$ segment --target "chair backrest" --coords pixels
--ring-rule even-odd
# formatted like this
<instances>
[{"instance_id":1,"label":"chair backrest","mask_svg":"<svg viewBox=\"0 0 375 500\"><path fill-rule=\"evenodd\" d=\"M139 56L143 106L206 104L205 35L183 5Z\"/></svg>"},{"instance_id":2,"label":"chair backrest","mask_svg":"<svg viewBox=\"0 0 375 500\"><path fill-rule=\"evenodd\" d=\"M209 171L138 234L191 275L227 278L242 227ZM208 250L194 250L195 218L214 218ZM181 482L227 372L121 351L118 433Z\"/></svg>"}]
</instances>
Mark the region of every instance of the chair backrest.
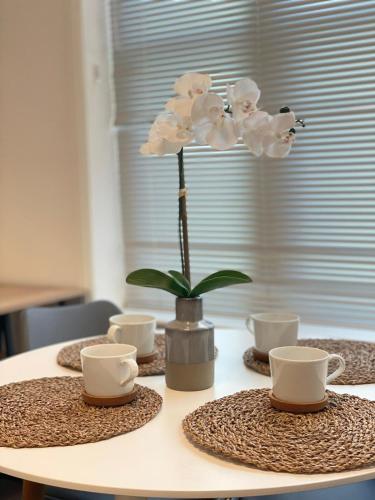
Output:
<instances>
[{"instance_id":1,"label":"chair backrest","mask_svg":"<svg viewBox=\"0 0 375 500\"><path fill-rule=\"evenodd\" d=\"M77 339L84 337L106 334L109 326L108 317L122 312L117 306L110 302L106 301L96 301L86 304L73 305L67 306L45 307L32 308L25 311L24 315L25 343L29 350L60 342Z\"/></svg>"}]
</instances>

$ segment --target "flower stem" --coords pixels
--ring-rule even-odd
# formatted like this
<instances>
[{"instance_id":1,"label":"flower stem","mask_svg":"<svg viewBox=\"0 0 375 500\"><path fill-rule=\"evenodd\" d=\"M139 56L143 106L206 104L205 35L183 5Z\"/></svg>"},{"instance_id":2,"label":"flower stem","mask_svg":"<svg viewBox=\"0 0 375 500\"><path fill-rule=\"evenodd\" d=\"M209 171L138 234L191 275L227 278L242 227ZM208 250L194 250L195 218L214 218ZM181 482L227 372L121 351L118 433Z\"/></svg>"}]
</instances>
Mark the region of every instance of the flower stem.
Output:
<instances>
[{"instance_id":1,"label":"flower stem","mask_svg":"<svg viewBox=\"0 0 375 500\"><path fill-rule=\"evenodd\" d=\"M182 272L188 281L191 283L190 266L189 240L188 233L188 224L186 202L186 191L184 169L183 148L181 148L180 152L177 153L178 158L179 180L179 237L180 249Z\"/></svg>"}]
</instances>

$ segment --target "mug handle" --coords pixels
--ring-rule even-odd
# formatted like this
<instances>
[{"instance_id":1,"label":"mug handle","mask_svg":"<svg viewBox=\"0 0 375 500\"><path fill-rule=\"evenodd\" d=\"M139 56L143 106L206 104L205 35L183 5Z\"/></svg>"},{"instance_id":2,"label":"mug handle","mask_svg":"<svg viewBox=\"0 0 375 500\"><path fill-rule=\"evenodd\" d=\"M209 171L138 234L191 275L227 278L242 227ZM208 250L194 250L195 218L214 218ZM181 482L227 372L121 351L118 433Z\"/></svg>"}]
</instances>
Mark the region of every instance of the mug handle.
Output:
<instances>
[{"instance_id":1,"label":"mug handle","mask_svg":"<svg viewBox=\"0 0 375 500\"><path fill-rule=\"evenodd\" d=\"M120 362L121 365L127 365L129 368L129 376L121 381L120 383L121 387L133 379L138 376L139 371L137 363L132 359L125 358L127 359L122 359Z\"/></svg>"},{"instance_id":2,"label":"mug handle","mask_svg":"<svg viewBox=\"0 0 375 500\"><path fill-rule=\"evenodd\" d=\"M119 332L121 330L119 326L115 325L112 325L109 329L107 333L107 335L110 341L114 343L117 343L117 332Z\"/></svg>"},{"instance_id":3,"label":"mug handle","mask_svg":"<svg viewBox=\"0 0 375 500\"><path fill-rule=\"evenodd\" d=\"M328 358L328 362L329 361L333 359L337 359L339 362L339 367L331 374L327 376L326 383L328 384L332 381L338 377L344 372L345 368L345 362L344 358L340 355L336 354L329 354Z\"/></svg>"},{"instance_id":4,"label":"mug handle","mask_svg":"<svg viewBox=\"0 0 375 500\"><path fill-rule=\"evenodd\" d=\"M250 315L246 320L246 322L245 323L247 328L252 335L254 335L254 331L252 326L253 324L252 316Z\"/></svg>"}]
</instances>

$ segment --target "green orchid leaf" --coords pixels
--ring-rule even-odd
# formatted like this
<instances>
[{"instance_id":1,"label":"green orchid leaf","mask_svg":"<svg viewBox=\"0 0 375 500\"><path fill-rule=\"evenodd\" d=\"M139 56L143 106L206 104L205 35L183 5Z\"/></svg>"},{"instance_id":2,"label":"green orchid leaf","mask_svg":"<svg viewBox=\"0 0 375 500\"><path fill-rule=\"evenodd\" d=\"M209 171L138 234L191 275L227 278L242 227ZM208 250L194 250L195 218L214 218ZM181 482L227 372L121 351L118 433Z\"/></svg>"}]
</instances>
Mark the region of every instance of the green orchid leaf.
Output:
<instances>
[{"instance_id":1,"label":"green orchid leaf","mask_svg":"<svg viewBox=\"0 0 375 500\"><path fill-rule=\"evenodd\" d=\"M130 284L143 287L147 287L161 289L179 297L188 297L188 290L177 282L174 278L158 270L154 269L146 269L137 270L129 274L126 279L126 283Z\"/></svg>"},{"instance_id":2,"label":"green orchid leaf","mask_svg":"<svg viewBox=\"0 0 375 500\"><path fill-rule=\"evenodd\" d=\"M252 281L252 279L247 275L239 271L233 270L222 270L217 272L216 272L204 278L201 282L207 280L208 280L219 277L226 276L232 276L237 277L240 279L246 279Z\"/></svg>"},{"instance_id":3,"label":"green orchid leaf","mask_svg":"<svg viewBox=\"0 0 375 500\"><path fill-rule=\"evenodd\" d=\"M208 276L198 283L190 293L189 297L196 297L203 294L213 290L233 285L249 283L253 280L250 277L243 273L237 271L229 270L224 270L212 274Z\"/></svg>"},{"instance_id":4,"label":"green orchid leaf","mask_svg":"<svg viewBox=\"0 0 375 500\"><path fill-rule=\"evenodd\" d=\"M191 290L191 286L189 281L188 280L181 272L173 270L169 270L168 272L175 280L176 281L187 290L187 291L189 294Z\"/></svg>"}]
</instances>

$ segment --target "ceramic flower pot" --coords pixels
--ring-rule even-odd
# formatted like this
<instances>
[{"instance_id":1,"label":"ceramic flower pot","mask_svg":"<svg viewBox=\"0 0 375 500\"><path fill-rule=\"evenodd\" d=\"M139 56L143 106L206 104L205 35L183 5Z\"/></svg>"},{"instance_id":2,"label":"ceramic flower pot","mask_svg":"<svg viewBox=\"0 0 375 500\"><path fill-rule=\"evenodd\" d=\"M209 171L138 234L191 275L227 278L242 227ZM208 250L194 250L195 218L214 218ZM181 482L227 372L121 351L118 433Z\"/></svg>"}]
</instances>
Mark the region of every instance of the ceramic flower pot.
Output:
<instances>
[{"instance_id":1,"label":"ceramic flower pot","mask_svg":"<svg viewBox=\"0 0 375 500\"><path fill-rule=\"evenodd\" d=\"M168 323L165 330L166 340L166 383L169 388L181 391L196 391L210 388L214 382L214 365L215 361L214 340L214 325L203 319L202 298L176 298L176 319Z\"/></svg>"}]
</instances>

